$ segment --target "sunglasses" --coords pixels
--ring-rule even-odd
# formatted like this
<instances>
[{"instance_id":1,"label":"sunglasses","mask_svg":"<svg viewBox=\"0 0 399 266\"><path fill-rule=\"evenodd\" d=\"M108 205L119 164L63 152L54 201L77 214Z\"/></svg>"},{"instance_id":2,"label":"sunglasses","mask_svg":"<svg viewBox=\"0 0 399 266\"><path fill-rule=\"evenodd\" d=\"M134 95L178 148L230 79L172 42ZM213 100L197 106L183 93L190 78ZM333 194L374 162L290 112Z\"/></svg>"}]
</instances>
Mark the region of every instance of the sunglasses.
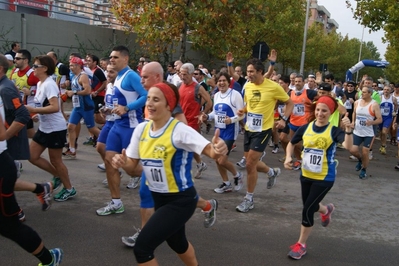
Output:
<instances>
[{"instance_id":1,"label":"sunglasses","mask_svg":"<svg viewBox=\"0 0 399 266\"><path fill-rule=\"evenodd\" d=\"M34 69L45 67L44 65L39 65L33 64L32 67Z\"/></svg>"},{"instance_id":2,"label":"sunglasses","mask_svg":"<svg viewBox=\"0 0 399 266\"><path fill-rule=\"evenodd\" d=\"M116 56L109 56L109 59L118 59L120 57Z\"/></svg>"},{"instance_id":3,"label":"sunglasses","mask_svg":"<svg viewBox=\"0 0 399 266\"><path fill-rule=\"evenodd\" d=\"M27 58L17 57L15 57L15 61L16 59L17 61L22 59L23 60Z\"/></svg>"}]
</instances>

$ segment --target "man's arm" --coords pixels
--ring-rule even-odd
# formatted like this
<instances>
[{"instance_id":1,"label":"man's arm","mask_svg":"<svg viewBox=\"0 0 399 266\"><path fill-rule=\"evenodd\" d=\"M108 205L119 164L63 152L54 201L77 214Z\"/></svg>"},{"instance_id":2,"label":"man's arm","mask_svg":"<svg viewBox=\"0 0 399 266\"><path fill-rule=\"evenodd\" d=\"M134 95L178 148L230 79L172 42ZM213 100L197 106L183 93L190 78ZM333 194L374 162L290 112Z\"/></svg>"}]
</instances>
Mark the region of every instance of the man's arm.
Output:
<instances>
[{"instance_id":1,"label":"man's arm","mask_svg":"<svg viewBox=\"0 0 399 266\"><path fill-rule=\"evenodd\" d=\"M212 102L209 93L205 90L203 86L200 86L198 93L198 96L201 97L201 101L204 100L205 107L203 112L207 114L211 109L212 107Z\"/></svg>"},{"instance_id":2,"label":"man's arm","mask_svg":"<svg viewBox=\"0 0 399 266\"><path fill-rule=\"evenodd\" d=\"M234 59L232 53L230 52L228 52L226 56L226 61L228 70L228 74L234 79L232 80L238 81L238 80L240 76L236 73L235 72L233 67L233 63Z\"/></svg>"},{"instance_id":3,"label":"man's arm","mask_svg":"<svg viewBox=\"0 0 399 266\"><path fill-rule=\"evenodd\" d=\"M277 58L277 54L276 50L272 49L271 52L271 53L268 59L269 59L270 63L268 70L264 75L264 77L269 79L273 73L274 69L274 66L276 62Z\"/></svg>"},{"instance_id":4,"label":"man's arm","mask_svg":"<svg viewBox=\"0 0 399 266\"><path fill-rule=\"evenodd\" d=\"M79 78L79 83L83 88L83 90L78 92L77 93L77 94L82 96L85 95L89 95L91 92L91 88L89 78L86 74L82 74Z\"/></svg>"}]
</instances>

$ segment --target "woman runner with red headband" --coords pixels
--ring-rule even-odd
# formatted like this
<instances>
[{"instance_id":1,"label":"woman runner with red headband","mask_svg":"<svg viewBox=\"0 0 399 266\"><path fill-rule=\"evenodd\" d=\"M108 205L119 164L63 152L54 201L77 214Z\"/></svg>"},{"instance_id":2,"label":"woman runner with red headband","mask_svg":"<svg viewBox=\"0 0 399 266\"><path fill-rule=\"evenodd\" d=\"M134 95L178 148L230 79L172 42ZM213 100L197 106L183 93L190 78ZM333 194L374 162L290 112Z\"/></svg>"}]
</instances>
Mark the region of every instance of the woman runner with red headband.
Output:
<instances>
[{"instance_id":1,"label":"woman runner with red headband","mask_svg":"<svg viewBox=\"0 0 399 266\"><path fill-rule=\"evenodd\" d=\"M286 169L292 169L292 156L294 149L294 145L303 140L302 158L303 158L300 178L303 207L302 214L302 221L299 240L295 244L291 246L288 256L294 259L299 259L306 254L306 243L312 229L314 222L314 213L319 211L321 218L321 223L323 227L327 226L331 219L331 215L334 210L334 204L323 205L321 202L328 192L333 186L335 180L337 161L334 159L337 143L342 143L344 148L349 149L352 145L352 130L350 121L347 112L342 121L346 128L345 132L329 123L329 119L331 115L337 108L337 103L335 99L330 96L321 96L312 107L314 111L310 123L302 126L298 129L289 143L286 150L286 159L284 165Z\"/></svg>"},{"instance_id":2,"label":"woman runner with red headband","mask_svg":"<svg viewBox=\"0 0 399 266\"><path fill-rule=\"evenodd\" d=\"M191 164L194 153L206 155L211 158L216 159L227 153L227 147L224 141L219 138L220 130L216 131L211 143L190 127L172 117L172 112L179 100L179 94L174 84L158 83L149 89L146 104L149 120L138 125L133 133L129 147L120 154L114 156L112 164L114 168L122 167L130 171L136 168L140 161L154 201L155 212L142 229L136 241L134 248L134 254L139 265L158 265L154 255L154 250L165 241L178 255L185 265L197 266L198 264L193 246L187 241L185 233L185 224L190 219L196 208L198 197L191 174Z\"/></svg>"}]
</instances>

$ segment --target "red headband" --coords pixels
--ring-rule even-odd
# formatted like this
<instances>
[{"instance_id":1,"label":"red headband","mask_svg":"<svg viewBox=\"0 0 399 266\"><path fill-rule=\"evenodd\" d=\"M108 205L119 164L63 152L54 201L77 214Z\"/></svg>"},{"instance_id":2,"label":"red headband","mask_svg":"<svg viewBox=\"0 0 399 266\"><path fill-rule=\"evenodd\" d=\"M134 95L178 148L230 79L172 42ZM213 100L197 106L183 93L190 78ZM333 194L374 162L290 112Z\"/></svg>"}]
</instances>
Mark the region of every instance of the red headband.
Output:
<instances>
[{"instance_id":1,"label":"red headband","mask_svg":"<svg viewBox=\"0 0 399 266\"><path fill-rule=\"evenodd\" d=\"M316 104L322 103L327 105L332 115L334 113L335 109L335 102L331 97L325 96L323 96L318 99Z\"/></svg>"},{"instance_id":2,"label":"red headband","mask_svg":"<svg viewBox=\"0 0 399 266\"><path fill-rule=\"evenodd\" d=\"M158 83L153 86L161 90L164 95L169 106L170 106L171 112L174 110L177 104L176 96L174 90L168 85L164 83Z\"/></svg>"}]
</instances>

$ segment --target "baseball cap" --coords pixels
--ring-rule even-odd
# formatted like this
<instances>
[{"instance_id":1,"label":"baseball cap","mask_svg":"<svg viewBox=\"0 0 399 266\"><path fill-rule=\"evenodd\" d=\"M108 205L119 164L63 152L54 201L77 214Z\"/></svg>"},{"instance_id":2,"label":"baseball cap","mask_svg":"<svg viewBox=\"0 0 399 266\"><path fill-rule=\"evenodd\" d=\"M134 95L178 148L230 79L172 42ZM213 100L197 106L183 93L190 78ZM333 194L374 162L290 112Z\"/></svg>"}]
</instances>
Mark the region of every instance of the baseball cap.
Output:
<instances>
[{"instance_id":1,"label":"baseball cap","mask_svg":"<svg viewBox=\"0 0 399 266\"><path fill-rule=\"evenodd\" d=\"M202 74L203 75L208 76L206 77L210 78L212 77L208 74L210 73L207 73L207 70L203 68L201 69L200 70Z\"/></svg>"},{"instance_id":2,"label":"baseball cap","mask_svg":"<svg viewBox=\"0 0 399 266\"><path fill-rule=\"evenodd\" d=\"M77 57L73 57L69 62L71 64L77 64L81 66L82 68L84 64L82 60L83 59L81 59Z\"/></svg>"},{"instance_id":3,"label":"baseball cap","mask_svg":"<svg viewBox=\"0 0 399 266\"><path fill-rule=\"evenodd\" d=\"M14 60L12 55L11 54L7 54L4 56L8 59L6 60L10 60L13 61Z\"/></svg>"},{"instance_id":4,"label":"baseball cap","mask_svg":"<svg viewBox=\"0 0 399 266\"><path fill-rule=\"evenodd\" d=\"M354 81L350 80L351 81L347 81L347 85L354 85L352 86L356 87L356 83Z\"/></svg>"},{"instance_id":5,"label":"baseball cap","mask_svg":"<svg viewBox=\"0 0 399 266\"><path fill-rule=\"evenodd\" d=\"M328 83L324 83L320 84L320 85L318 89L320 90L327 91L331 91L331 85Z\"/></svg>"}]
</instances>

